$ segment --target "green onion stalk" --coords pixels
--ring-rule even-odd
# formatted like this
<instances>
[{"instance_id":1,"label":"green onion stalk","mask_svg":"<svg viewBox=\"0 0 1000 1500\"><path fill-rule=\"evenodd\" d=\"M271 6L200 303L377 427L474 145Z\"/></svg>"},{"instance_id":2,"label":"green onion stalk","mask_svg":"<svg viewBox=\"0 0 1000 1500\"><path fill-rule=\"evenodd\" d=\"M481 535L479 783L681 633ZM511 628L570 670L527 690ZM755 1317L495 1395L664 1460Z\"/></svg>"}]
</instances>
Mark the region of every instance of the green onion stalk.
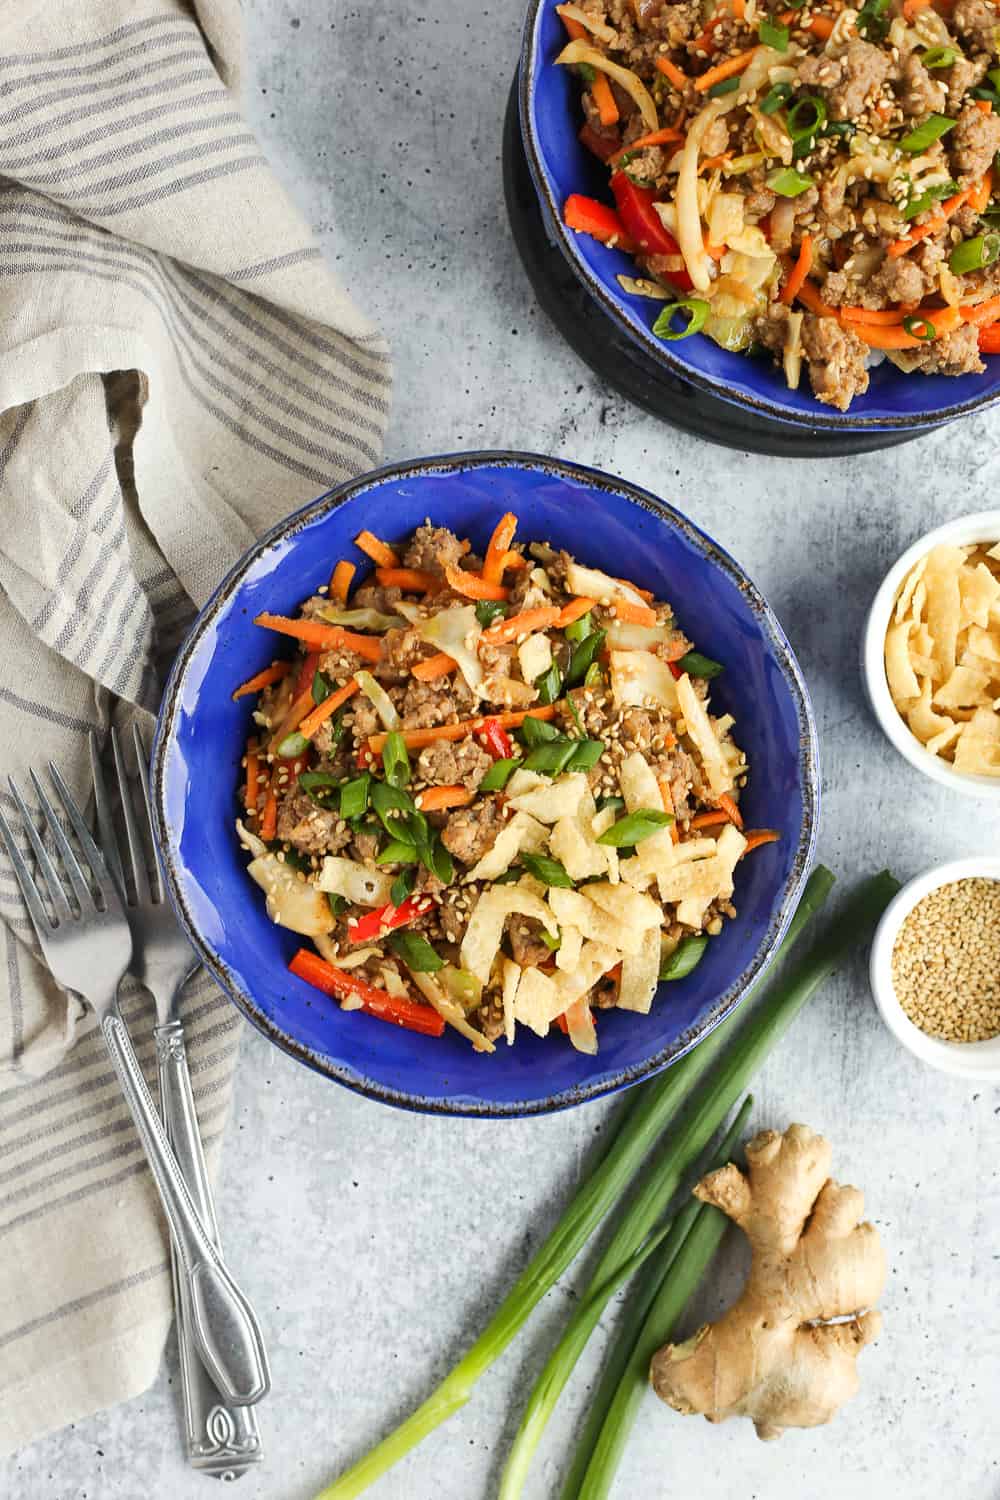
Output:
<instances>
[{"instance_id":1,"label":"green onion stalk","mask_svg":"<svg viewBox=\"0 0 1000 1500\"><path fill-rule=\"evenodd\" d=\"M728 1221L713 1207L696 1205L697 1218L674 1261L651 1266L629 1305L577 1443L576 1455L561 1493L561 1500L605 1500L648 1380L648 1367L653 1354L668 1340L677 1319L719 1243ZM848 901L837 922L773 993L754 1017L753 1025L766 1050L783 1033L796 1014L857 943L865 939L898 889L898 882L886 871L864 883ZM720 1075L712 1079L713 1090Z\"/></svg>"},{"instance_id":2,"label":"green onion stalk","mask_svg":"<svg viewBox=\"0 0 1000 1500\"><path fill-rule=\"evenodd\" d=\"M610 1210L626 1192L635 1173L661 1133L719 1053L734 1028L731 1016L662 1076L637 1091L605 1156L580 1188L558 1224L529 1263L483 1332L447 1377L413 1414L321 1493L316 1500L353 1500L437 1427L467 1403L476 1384L513 1340L539 1301L557 1281ZM821 865L813 871L776 957L782 958L827 899L835 877Z\"/></svg>"}]
</instances>

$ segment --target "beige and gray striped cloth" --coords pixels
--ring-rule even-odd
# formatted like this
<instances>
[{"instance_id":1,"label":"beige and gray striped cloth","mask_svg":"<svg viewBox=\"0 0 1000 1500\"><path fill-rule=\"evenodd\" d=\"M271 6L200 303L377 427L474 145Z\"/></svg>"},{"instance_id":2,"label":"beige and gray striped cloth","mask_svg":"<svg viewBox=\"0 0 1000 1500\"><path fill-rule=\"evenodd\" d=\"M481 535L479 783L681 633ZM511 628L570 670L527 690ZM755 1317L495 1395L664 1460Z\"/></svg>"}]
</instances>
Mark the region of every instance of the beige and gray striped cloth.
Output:
<instances>
[{"instance_id":1,"label":"beige and gray striped cloth","mask_svg":"<svg viewBox=\"0 0 1000 1500\"><path fill-rule=\"evenodd\" d=\"M139 714L148 731L166 665L193 612L257 533L311 497L378 462L391 383L386 345L337 285L304 223L277 184L238 106L239 0L0 0L0 769L26 786L29 770L55 759L78 794L87 796L86 736ZM75 998L57 990L42 965L6 859L0 876L0 1453L148 1387L156 1374L171 1316L166 1242L143 1158L92 1021ZM217 1157L239 1037L236 1013L205 978L192 983L186 1009L196 1094L210 1156ZM150 1010L136 991L124 1003L142 1059L151 1066ZM0 807L13 809L4 778Z\"/></svg>"}]
</instances>

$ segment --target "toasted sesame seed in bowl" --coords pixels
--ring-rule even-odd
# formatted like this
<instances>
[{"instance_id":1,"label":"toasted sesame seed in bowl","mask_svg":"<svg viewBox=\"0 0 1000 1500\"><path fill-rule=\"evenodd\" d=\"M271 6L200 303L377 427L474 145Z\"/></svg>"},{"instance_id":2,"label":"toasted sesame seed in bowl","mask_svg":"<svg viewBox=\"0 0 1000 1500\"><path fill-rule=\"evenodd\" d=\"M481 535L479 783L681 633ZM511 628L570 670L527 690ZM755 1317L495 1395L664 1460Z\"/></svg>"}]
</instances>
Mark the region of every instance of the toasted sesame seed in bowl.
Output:
<instances>
[{"instance_id":1,"label":"toasted sesame seed in bowl","mask_svg":"<svg viewBox=\"0 0 1000 1500\"><path fill-rule=\"evenodd\" d=\"M876 932L870 959L870 978L873 997L887 1027L909 1051L935 1068L971 1079L1000 1080L1000 857L977 857L935 867L906 884L887 909Z\"/></svg>"}]
</instances>

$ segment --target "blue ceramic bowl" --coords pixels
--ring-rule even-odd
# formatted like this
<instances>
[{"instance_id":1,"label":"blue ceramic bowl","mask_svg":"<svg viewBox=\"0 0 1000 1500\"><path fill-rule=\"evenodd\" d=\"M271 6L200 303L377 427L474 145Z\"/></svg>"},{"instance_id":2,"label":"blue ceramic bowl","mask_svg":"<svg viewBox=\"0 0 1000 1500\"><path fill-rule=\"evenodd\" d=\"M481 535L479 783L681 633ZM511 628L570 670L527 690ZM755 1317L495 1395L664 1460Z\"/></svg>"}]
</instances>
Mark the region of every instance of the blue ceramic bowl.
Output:
<instances>
[{"instance_id":1,"label":"blue ceramic bowl","mask_svg":"<svg viewBox=\"0 0 1000 1500\"><path fill-rule=\"evenodd\" d=\"M704 335L666 344L650 332L660 305L624 292L615 278L620 274L636 276L635 262L621 251L609 249L589 236L566 229L562 221L562 205L572 192L582 192L611 203L607 170L576 139L581 122L578 81L572 70L553 63L568 38L555 8L559 0L531 0L525 29L519 79L519 104L524 145L550 238L559 246L582 283L631 340L675 374L717 397L794 425L845 432L928 429L994 403L1000 396L1000 357L987 358L987 373L954 378L904 375L887 361L871 371L870 389L843 414L819 403L811 394L805 373L799 391L789 391L780 372L771 362L725 351Z\"/></svg>"},{"instance_id":2,"label":"blue ceramic bowl","mask_svg":"<svg viewBox=\"0 0 1000 1500\"><path fill-rule=\"evenodd\" d=\"M390 467L345 485L290 516L251 550L202 611L176 661L161 709L153 762L155 816L172 898L201 959L244 1014L277 1045L319 1071L365 1094L395 1104L445 1113L515 1116L552 1110L634 1083L681 1056L725 1016L767 964L792 912L813 853L819 781L816 738L807 693L790 647L767 604L731 558L692 524L650 494L595 471L534 456L491 453L455 456ZM650 1016L601 1012L598 1056L584 1057L558 1037L540 1039L523 1029L514 1048L501 1044L493 1056L478 1055L454 1033L430 1040L338 1006L286 971L300 939L269 921L235 836L236 793L253 700L231 701L233 687L272 660L278 641L251 622L260 610L291 613L328 578L334 561L344 556L366 564L351 541L365 527L391 539L410 533L427 515L484 546L501 511L515 511L525 539L548 539L586 561L627 575L673 604L684 630L728 668L713 686L713 703L736 715L738 741L748 754L753 772L742 804L749 825L780 829L781 841L757 852L739 868L735 898L738 913L688 980L663 986Z\"/></svg>"}]
</instances>

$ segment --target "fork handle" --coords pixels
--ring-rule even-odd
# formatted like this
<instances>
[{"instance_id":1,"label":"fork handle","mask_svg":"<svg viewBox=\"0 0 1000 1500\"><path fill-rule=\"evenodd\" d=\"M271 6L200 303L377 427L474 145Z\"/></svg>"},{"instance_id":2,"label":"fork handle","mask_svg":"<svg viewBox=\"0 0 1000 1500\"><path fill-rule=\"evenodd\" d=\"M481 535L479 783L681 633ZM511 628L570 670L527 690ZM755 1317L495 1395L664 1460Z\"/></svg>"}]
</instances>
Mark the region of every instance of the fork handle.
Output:
<instances>
[{"instance_id":1,"label":"fork handle","mask_svg":"<svg viewBox=\"0 0 1000 1500\"><path fill-rule=\"evenodd\" d=\"M190 1301L192 1334L207 1370L228 1400L239 1405L253 1404L265 1395L271 1382L261 1333L251 1307L226 1268L220 1254L204 1228L157 1113L123 1021L114 1010L101 1017L102 1032L147 1157L177 1250Z\"/></svg>"},{"instance_id":2,"label":"fork handle","mask_svg":"<svg viewBox=\"0 0 1000 1500\"><path fill-rule=\"evenodd\" d=\"M188 1459L193 1468L232 1481L262 1460L261 1440L254 1407L228 1403L203 1364L192 1336L190 1299L172 1239L171 1243L176 1323ZM188 1069L183 1025L177 1018L154 1027L159 1074L161 1111L166 1132L204 1227L216 1247L220 1249L220 1239Z\"/></svg>"}]
</instances>

